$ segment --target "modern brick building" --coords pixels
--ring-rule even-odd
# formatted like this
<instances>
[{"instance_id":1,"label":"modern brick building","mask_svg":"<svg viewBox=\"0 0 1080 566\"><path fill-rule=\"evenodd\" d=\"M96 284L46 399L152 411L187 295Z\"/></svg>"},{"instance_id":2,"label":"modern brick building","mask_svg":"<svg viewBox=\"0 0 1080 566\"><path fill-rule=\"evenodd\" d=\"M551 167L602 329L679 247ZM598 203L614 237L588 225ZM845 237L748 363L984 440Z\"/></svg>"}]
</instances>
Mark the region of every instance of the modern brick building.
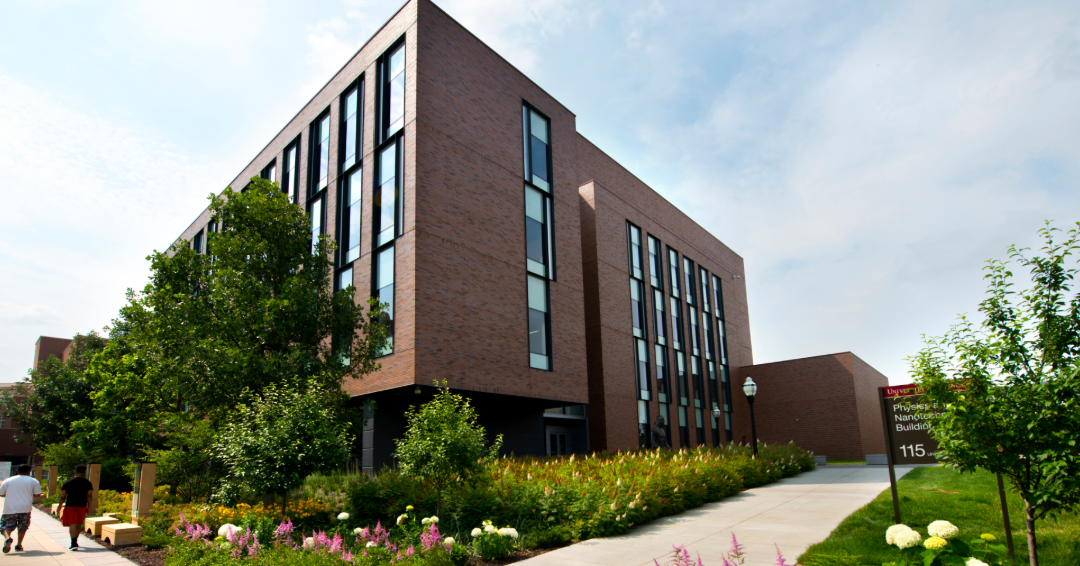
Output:
<instances>
[{"instance_id":1,"label":"modern brick building","mask_svg":"<svg viewBox=\"0 0 1080 566\"><path fill-rule=\"evenodd\" d=\"M361 442L365 468L390 463L394 439L402 432L404 407L428 399L433 380L446 380L451 389L470 396L490 434L505 433L505 449L522 455L634 448L649 441L646 433L657 415L664 416L673 447L739 440L749 434L746 400L727 377L753 363L742 258L577 133L574 114L428 0L412 0L402 7L236 177L231 186L242 187L255 175L279 182L284 193L311 215L313 234L328 234L339 242L335 287L355 286L358 302L372 295L391 305L393 348L377 373L345 386L358 401L375 400L375 409ZM214 227L207 209L179 236L201 251ZM724 408L719 422L710 416L712 407Z\"/></svg>"}]
</instances>

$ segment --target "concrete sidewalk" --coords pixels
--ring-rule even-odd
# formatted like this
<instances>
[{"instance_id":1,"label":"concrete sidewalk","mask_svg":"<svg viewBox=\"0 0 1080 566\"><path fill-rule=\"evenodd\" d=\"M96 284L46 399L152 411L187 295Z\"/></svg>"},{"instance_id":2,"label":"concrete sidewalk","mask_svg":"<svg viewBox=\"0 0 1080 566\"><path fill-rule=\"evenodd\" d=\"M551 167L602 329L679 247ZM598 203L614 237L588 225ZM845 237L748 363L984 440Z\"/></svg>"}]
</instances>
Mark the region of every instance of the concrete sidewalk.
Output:
<instances>
[{"instance_id":1,"label":"concrete sidewalk","mask_svg":"<svg viewBox=\"0 0 1080 566\"><path fill-rule=\"evenodd\" d=\"M18 552L14 550L14 545L17 541L17 533L13 534L14 541L10 553L1 556L4 565L33 566L132 566L136 564L121 556L106 549L95 541L84 535L79 538L80 551L69 551L70 539L68 528L61 525L60 521L34 507L31 519L31 526L23 542L24 551Z\"/></svg>"},{"instance_id":2,"label":"concrete sidewalk","mask_svg":"<svg viewBox=\"0 0 1080 566\"><path fill-rule=\"evenodd\" d=\"M771 566L775 563L777 546L790 564L812 544L823 541L841 521L889 487L888 470L885 466L839 466L823 467L761 487L748 490L736 496L632 529L629 534L585 541L520 562L520 566L635 566L652 565L655 557L663 566L674 545L686 545L695 561L699 553L705 566L721 566L721 556L729 550L732 532L746 548L746 566ZM896 468L898 479L912 468Z\"/></svg>"}]
</instances>

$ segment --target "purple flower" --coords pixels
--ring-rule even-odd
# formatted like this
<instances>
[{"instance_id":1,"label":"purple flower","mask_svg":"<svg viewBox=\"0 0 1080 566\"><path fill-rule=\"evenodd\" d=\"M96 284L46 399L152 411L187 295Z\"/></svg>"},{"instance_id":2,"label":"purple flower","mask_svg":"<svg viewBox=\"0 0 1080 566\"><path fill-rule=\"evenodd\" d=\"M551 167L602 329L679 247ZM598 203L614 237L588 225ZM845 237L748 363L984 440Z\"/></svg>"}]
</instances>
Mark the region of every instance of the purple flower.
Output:
<instances>
[{"instance_id":1,"label":"purple flower","mask_svg":"<svg viewBox=\"0 0 1080 566\"><path fill-rule=\"evenodd\" d=\"M435 523L431 523L428 528L421 533L421 540L424 551L427 551L439 544L442 538L440 533Z\"/></svg>"},{"instance_id":2,"label":"purple flower","mask_svg":"<svg viewBox=\"0 0 1080 566\"><path fill-rule=\"evenodd\" d=\"M779 549L777 545L773 544L776 548L777 552L777 558L774 566L796 566L787 564L785 559Z\"/></svg>"}]
</instances>

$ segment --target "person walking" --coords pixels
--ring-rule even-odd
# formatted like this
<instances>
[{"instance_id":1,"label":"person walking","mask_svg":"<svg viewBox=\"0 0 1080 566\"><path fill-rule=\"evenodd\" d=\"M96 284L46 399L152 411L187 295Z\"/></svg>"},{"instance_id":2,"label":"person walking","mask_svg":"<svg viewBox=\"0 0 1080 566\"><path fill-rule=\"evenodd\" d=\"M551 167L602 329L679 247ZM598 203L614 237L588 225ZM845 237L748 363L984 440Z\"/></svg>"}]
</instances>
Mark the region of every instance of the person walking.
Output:
<instances>
[{"instance_id":1,"label":"person walking","mask_svg":"<svg viewBox=\"0 0 1080 566\"><path fill-rule=\"evenodd\" d=\"M5 539L3 546L3 553L10 552L13 540L11 535L17 528L18 532L18 541L14 548L17 552L23 550L22 544L26 533L29 528L33 503L39 502L42 496L40 482L30 476L32 466L24 464L17 468L18 475L9 478L0 483L0 496L4 497L3 511L0 515L0 529Z\"/></svg>"},{"instance_id":2,"label":"person walking","mask_svg":"<svg viewBox=\"0 0 1080 566\"><path fill-rule=\"evenodd\" d=\"M89 503L93 498L93 484L85 477L87 466L78 464L75 468L75 477L65 482L61 487L58 512L63 526L68 526L71 542L70 550L76 551L79 547L77 540L83 527Z\"/></svg>"}]
</instances>

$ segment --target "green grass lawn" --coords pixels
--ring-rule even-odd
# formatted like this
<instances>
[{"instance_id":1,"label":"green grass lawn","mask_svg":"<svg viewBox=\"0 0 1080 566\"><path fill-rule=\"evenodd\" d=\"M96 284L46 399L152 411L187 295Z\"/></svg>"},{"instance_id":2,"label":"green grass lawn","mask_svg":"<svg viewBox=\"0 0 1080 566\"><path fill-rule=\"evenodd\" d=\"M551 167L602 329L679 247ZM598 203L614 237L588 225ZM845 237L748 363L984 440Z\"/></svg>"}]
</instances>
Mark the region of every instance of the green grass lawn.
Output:
<instances>
[{"instance_id":1,"label":"green grass lawn","mask_svg":"<svg viewBox=\"0 0 1080 566\"><path fill-rule=\"evenodd\" d=\"M838 460L828 459L827 461L827 465L866 465L866 460L844 460L836 459Z\"/></svg>"},{"instance_id":2,"label":"green grass lawn","mask_svg":"<svg viewBox=\"0 0 1080 566\"><path fill-rule=\"evenodd\" d=\"M959 527L963 541L973 540L983 533L993 534L1004 545L1004 529L995 475L985 472L962 475L952 469L941 467L925 467L912 470L898 482L901 515L904 523L920 532L926 538L926 525L935 520L947 520ZM897 560L900 556L900 550L885 543L885 531L894 521L890 490L886 489L876 499L847 518L822 542L810 547L797 561L803 566L829 566L880 565L884 562ZM1068 513L1057 518L1036 522L1036 528L1041 566L1074 566L1080 564L1080 514ZM1007 495L1016 550L1016 560L1007 564L1023 565L1028 563L1022 499L1010 491Z\"/></svg>"}]
</instances>

